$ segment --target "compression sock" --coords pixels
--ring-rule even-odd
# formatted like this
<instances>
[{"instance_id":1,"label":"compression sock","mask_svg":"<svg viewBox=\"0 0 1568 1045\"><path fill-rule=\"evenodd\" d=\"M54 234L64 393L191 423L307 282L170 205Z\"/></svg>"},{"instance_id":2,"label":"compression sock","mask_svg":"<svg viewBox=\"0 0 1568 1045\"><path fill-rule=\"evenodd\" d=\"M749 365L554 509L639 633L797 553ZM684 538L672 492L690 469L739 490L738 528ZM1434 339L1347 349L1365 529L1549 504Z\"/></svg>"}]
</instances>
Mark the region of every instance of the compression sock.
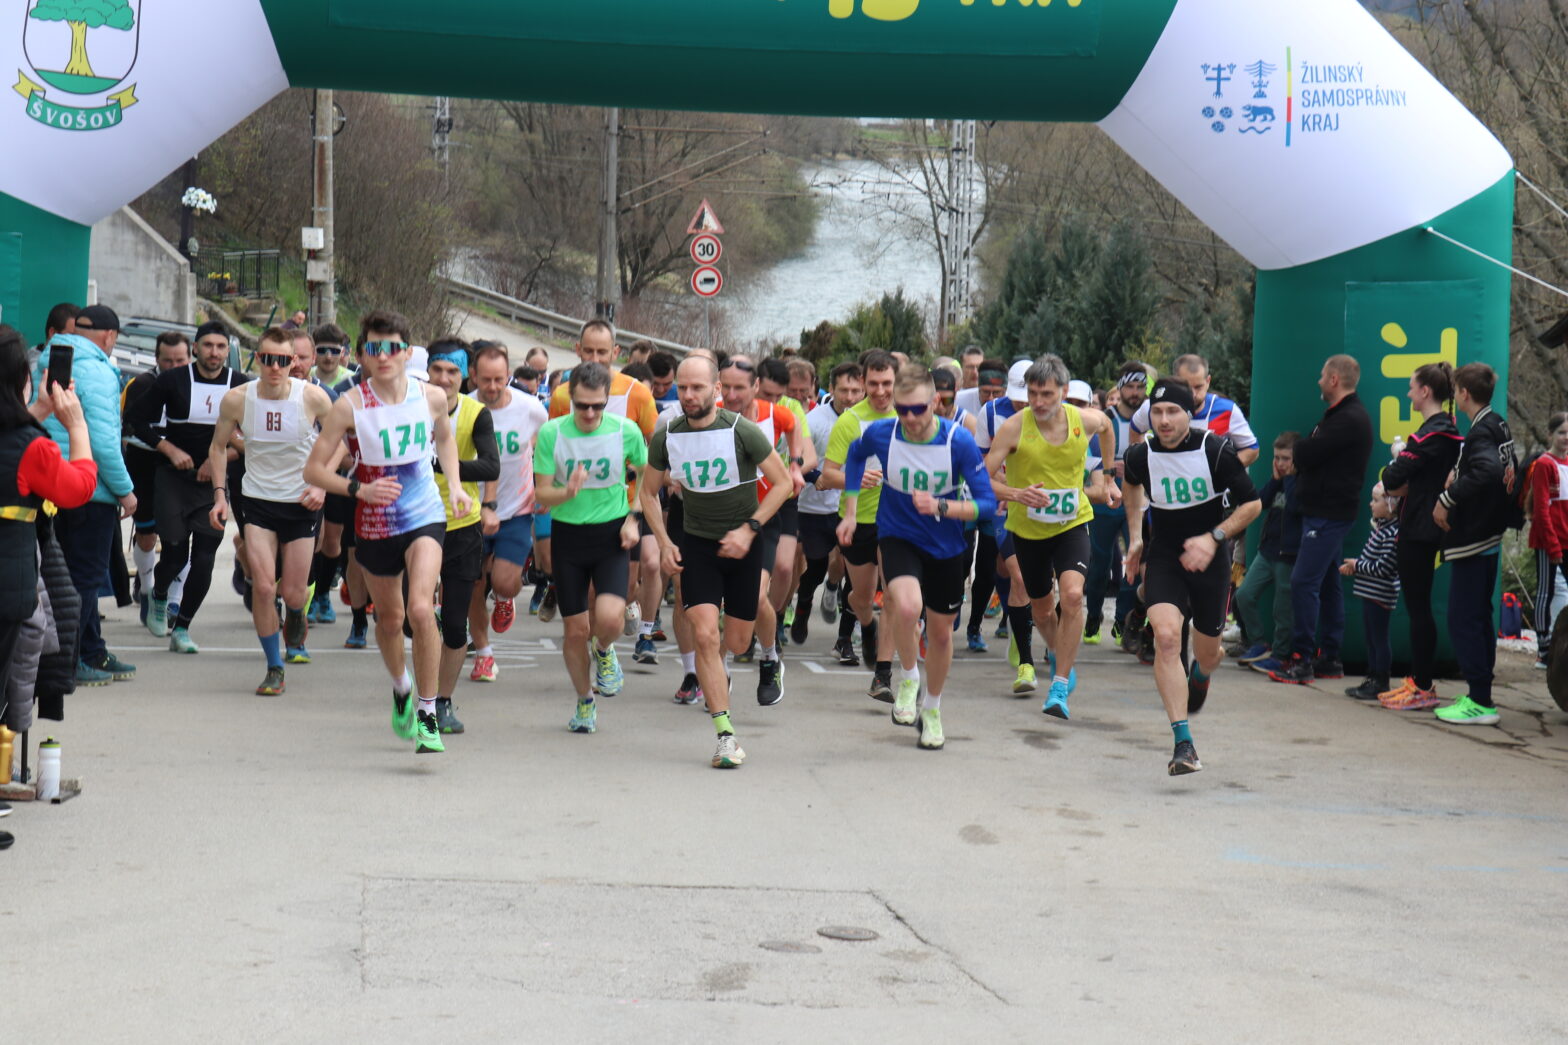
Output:
<instances>
[{"instance_id":1,"label":"compression sock","mask_svg":"<svg viewBox=\"0 0 1568 1045\"><path fill-rule=\"evenodd\" d=\"M730 720L728 711L712 713L711 717L717 734L721 736L726 734L733 735L733 730Z\"/></svg>"},{"instance_id":2,"label":"compression sock","mask_svg":"<svg viewBox=\"0 0 1568 1045\"><path fill-rule=\"evenodd\" d=\"M892 667L891 661L883 661L879 660L875 662L875 674L880 677L885 678L890 678Z\"/></svg>"},{"instance_id":3,"label":"compression sock","mask_svg":"<svg viewBox=\"0 0 1568 1045\"><path fill-rule=\"evenodd\" d=\"M352 607L352 623L354 628L360 629L364 629L368 627L368 614L366 606Z\"/></svg>"},{"instance_id":4,"label":"compression sock","mask_svg":"<svg viewBox=\"0 0 1568 1045\"><path fill-rule=\"evenodd\" d=\"M281 668L283 664L281 631L265 636L259 636L258 640L265 655L268 668Z\"/></svg>"},{"instance_id":5,"label":"compression sock","mask_svg":"<svg viewBox=\"0 0 1568 1045\"><path fill-rule=\"evenodd\" d=\"M1192 743L1192 737L1190 732L1188 720L1183 719L1170 725L1173 733L1175 743L1179 744L1183 742Z\"/></svg>"},{"instance_id":6,"label":"compression sock","mask_svg":"<svg viewBox=\"0 0 1568 1045\"><path fill-rule=\"evenodd\" d=\"M1033 629L1031 608L1027 605L1019 607L1007 606L1006 611L1011 637L1016 646L1019 658L1019 663L1033 665L1032 646Z\"/></svg>"}]
</instances>

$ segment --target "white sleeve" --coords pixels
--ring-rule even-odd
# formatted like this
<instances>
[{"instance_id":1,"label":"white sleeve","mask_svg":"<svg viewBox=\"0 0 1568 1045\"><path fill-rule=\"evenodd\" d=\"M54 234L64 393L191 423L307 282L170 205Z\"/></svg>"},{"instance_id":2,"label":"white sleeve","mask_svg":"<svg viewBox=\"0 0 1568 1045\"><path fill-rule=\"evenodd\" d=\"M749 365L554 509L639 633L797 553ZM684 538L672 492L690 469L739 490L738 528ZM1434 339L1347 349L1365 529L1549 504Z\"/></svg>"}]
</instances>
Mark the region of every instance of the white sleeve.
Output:
<instances>
[{"instance_id":1,"label":"white sleeve","mask_svg":"<svg viewBox=\"0 0 1568 1045\"><path fill-rule=\"evenodd\" d=\"M1150 426L1150 401L1146 399L1135 412L1130 422L1132 429L1141 435L1148 433Z\"/></svg>"},{"instance_id":2,"label":"white sleeve","mask_svg":"<svg viewBox=\"0 0 1568 1045\"><path fill-rule=\"evenodd\" d=\"M1232 405L1231 418L1228 434L1233 446L1239 451L1258 448L1259 443L1245 416L1239 406Z\"/></svg>"},{"instance_id":3,"label":"white sleeve","mask_svg":"<svg viewBox=\"0 0 1568 1045\"><path fill-rule=\"evenodd\" d=\"M988 451L992 444L992 434L991 427L995 419L995 412L990 402L978 412L975 436L976 443L982 451Z\"/></svg>"}]
</instances>

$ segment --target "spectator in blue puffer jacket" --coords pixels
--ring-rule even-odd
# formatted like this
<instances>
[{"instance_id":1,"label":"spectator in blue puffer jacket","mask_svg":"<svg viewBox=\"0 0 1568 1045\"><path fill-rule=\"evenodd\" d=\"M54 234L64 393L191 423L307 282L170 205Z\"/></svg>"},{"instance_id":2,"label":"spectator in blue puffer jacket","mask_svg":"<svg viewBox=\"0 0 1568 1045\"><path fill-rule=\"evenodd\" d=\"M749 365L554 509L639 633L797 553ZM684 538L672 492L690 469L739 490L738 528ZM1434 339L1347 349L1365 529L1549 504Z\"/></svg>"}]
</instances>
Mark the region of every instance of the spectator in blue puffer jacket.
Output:
<instances>
[{"instance_id":1,"label":"spectator in blue puffer jacket","mask_svg":"<svg viewBox=\"0 0 1568 1045\"><path fill-rule=\"evenodd\" d=\"M131 515L136 505L132 482L123 460L119 406L120 376L111 356L121 326L115 311L101 304L82 309L75 321L75 334L55 334L40 353L34 374L34 389L41 387L54 347L69 344L73 349L72 376L87 424L99 478L92 500L79 508L59 510L54 527L75 587L82 599L78 685L102 685L134 678L135 668L110 654L102 637L98 607L100 593L108 586L112 551L119 537L119 520ZM69 459L69 435L53 416L44 423L47 431Z\"/></svg>"}]
</instances>

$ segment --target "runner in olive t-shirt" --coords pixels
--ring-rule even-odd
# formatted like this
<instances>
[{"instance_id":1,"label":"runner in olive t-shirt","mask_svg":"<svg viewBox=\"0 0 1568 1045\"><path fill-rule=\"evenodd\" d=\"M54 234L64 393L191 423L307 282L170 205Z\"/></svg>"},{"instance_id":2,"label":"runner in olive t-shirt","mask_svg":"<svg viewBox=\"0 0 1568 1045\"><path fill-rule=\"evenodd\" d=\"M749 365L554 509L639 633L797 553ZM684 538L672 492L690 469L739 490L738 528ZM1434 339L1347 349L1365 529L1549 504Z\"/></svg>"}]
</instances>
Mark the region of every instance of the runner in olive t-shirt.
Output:
<instances>
[{"instance_id":1,"label":"runner in olive t-shirt","mask_svg":"<svg viewBox=\"0 0 1568 1045\"><path fill-rule=\"evenodd\" d=\"M762 547L757 535L792 492L787 470L758 425L716 406L717 365L710 359L694 357L683 360L676 374L683 415L655 435L650 446L646 482L639 488L644 517L660 544L665 574L681 576L681 599L697 644L697 671L719 741L711 764L716 768L738 768L746 756L735 740L729 714L729 688L720 642L719 619L721 607L725 615L724 642L732 655L750 647L760 588ZM684 531L678 547L670 538L658 506L658 491L664 486L666 473L683 488ZM755 486L759 470L771 487L759 504Z\"/></svg>"},{"instance_id":2,"label":"runner in olive t-shirt","mask_svg":"<svg viewBox=\"0 0 1568 1045\"><path fill-rule=\"evenodd\" d=\"M548 421L538 432L534 458L535 494L538 504L553 515L554 563L553 575L565 636L563 654L577 694L577 710L568 726L574 733L596 731L596 696L612 697L621 691L624 679L613 645L623 620L628 586L629 552L639 541L639 527L629 508L627 467L639 474L648 459L642 433L637 424L605 410L610 398L610 371L598 363L585 363L575 368L570 379L571 414ZM594 651L596 670L592 691L589 684L590 587L594 594Z\"/></svg>"}]
</instances>

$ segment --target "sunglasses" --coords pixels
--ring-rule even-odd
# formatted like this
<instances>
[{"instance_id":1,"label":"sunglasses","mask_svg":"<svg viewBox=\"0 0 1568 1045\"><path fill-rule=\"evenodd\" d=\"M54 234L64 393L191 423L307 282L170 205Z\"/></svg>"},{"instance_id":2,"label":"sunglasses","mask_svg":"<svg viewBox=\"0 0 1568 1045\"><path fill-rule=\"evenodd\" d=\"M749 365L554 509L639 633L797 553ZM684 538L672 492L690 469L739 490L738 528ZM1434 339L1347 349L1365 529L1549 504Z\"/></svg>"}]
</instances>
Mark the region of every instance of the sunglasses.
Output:
<instances>
[{"instance_id":1,"label":"sunglasses","mask_svg":"<svg viewBox=\"0 0 1568 1045\"><path fill-rule=\"evenodd\" d=\"M928 412L931 408L931 403L924 403L922 404L895 404L895 410L898 415L903 416L921 416Z\"/></svg>"},{"instance_id":2,"label":"sunglasses","mask_svg":"<svg viewBox=\"0 0 1568 1045\"><path fill-rule=\"evenodd\" d=\"M334 356L343 354L344 350L341 346L331 345L322 345L316 347L316 354L323 355Z\"/></svg>"},{"instance_id":3,"label":"sunglasses","mask_svg":"<svg viewBox=\"0 0 1568 1045\"><path fill-rule=\"evenodd\" d=\"M394 341L367 341L364 346L365 353L370 357L399 355L408 349L408 342Z\"/></svg>"},{"instance_id":4,"label":"sunglasses","mask_svg":"<svg viewBox=\"0 0 1568 1045\"><path fill-rule=\"evenodd\" d=\"M606 402L596 403L586 403L574 400L571 404L575 410L585 412L601 412L605 410L608 404Z\"/></svg>"},{"instance_id":5,"label":"sunglasses","mask_svg":"<svg viewBox=\"0 0 1568 1045\"><path fill-rule=\"evenodd\" d=\"M257 354L256 359L259 365L283 368L292 368L295 358L291 355L284 355L267 353Z\"/></svg>"},{"instance_id":6,"label":"sunglasses","mask_svg":"<svg viewBox=\"0 0 1568 1045\"><path fill-rule=\"evenodd\" d=\"M756 368L754 364L747 360L741 360L737 359L728 361L724 369L737 369L747 373L754 373Z\"/></svg>"}]
</instances>

